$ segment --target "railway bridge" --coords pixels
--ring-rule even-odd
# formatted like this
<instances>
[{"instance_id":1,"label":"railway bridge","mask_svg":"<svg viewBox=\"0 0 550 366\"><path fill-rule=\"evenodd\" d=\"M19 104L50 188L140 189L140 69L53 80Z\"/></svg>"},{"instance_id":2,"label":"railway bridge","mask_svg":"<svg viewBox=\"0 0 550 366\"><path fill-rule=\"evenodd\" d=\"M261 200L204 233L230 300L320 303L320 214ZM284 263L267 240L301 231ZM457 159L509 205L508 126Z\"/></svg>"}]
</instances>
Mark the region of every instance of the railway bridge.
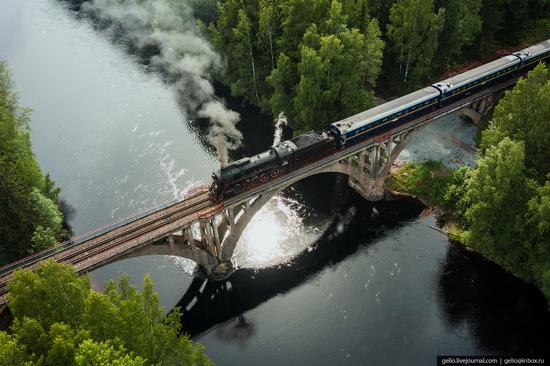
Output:
<instances>
[{"instance_id":1,"label":"railway bridge","mask_svg":"<svg viewBox=\"0 0 550 366\"><path fill-rule=\"evenodd\" d=\"M340 173L348 176L349 185L367 200L381 200L385 194L383 185L393 163L417 129L443 116L457 111L467 116L477 123L494 104L504 89L515 83L514 79L497 85L493 85L466 97L461 100L413 120L403 125L331 154L300 168L219 203L210 199L207 186L199 187L181 199L114 223L93 232L74 237L68 241L0 268L0 308L6 305L9 282L14 270L22 268L35 268L40 261L49 258L74 265L78 272L85 273L110 262L126 258L157 254L181 256L195 261L210 279L223 279L234 270L231 259L236 246L242 233L255 214L276 194L296 182L313 175L324 173Z\"/></svg>"}]
</instances>

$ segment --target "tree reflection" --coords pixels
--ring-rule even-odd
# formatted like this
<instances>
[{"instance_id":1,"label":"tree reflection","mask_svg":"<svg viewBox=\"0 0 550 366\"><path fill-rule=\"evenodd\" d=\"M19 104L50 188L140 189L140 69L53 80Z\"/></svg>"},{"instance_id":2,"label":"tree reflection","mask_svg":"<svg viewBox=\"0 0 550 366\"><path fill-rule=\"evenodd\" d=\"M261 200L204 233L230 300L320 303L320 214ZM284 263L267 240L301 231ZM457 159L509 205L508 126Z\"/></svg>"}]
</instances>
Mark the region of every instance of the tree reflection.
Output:
<instances>
[{"instance_id":1,"label":"tree reflection","mask_svg":"<svg viewBox=\"0 0 550 366\"><path fill-rule=\"evenodd\" d=\"M545 298L535 286L527 284L476 253L468 251L458 244L449 246L445 260L442 265L438 287L440 307L447 326L453 330L468 329L481 348L496 354L520 354L543 355L548 353L548 341L550 337L550 316Z\"/></svg>"}]
</instances>

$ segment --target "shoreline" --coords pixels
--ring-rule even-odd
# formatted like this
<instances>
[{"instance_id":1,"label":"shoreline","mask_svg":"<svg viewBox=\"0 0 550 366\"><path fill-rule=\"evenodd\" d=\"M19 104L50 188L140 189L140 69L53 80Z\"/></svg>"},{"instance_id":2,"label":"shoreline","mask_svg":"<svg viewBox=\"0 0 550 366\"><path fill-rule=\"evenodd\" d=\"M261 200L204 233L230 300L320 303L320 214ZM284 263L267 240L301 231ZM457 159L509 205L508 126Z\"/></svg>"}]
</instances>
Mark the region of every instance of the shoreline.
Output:
<instances>
[{"instance_id":1,"label":"shoreline","mask_svg":"<svg viewBox=\"0 0 550 366\"><path fill-rule=\"evenodd\" d=\"M395 199L403 198L416 200L424 205L425 209L420 213L419 217L422 217L433 214L436 219L436 223L437 227L429 227L445 235L448 239L451 245L457 245L469 252L475 253L483 258L499 267L500 269L525 283L527 285L535 286L546 300L550 311L550 298L546 297L542 289L537 283L529 281L519 276L491 258L479 251L471 247L464 242L460 240L458 236L448 229L455 227L459 230L455 221L451 218L451 214L445 209L437 205L432 203L425 197L405 191L391 188L388 186L386 180L385 187L385 192ZM394 165L390 171L389 179L391 179L406 166L398 163Z\"/></svg>"}]
</instances>

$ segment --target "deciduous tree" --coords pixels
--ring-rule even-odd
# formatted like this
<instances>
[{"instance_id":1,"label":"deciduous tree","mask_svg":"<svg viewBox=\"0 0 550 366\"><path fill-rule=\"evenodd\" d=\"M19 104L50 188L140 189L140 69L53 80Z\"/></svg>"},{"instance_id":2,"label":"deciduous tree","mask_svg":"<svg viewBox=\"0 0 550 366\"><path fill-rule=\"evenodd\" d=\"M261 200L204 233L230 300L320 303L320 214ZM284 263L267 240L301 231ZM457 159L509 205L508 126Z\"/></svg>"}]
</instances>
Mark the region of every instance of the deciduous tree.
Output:
<instances>
[{"instance_id":1,"label":"deciduous tree","mask_svg":"<svg viewBox=\"0 0 550 366\"><path fill-rule=\"evenodd\" d=\"M481 2L478 0L445 0L440 2L440 6L446 9L445 23L439 39L439 45L437 57L441 65L441 70L447 70L448 68L457 64L463 60L463 49L473 43L481 30L482 22L479 14L481 7Z\"/></svg>"},{"instance_id":2,"label":"deciduous tree","mask_svg":"<svg viewBox=\"0 0 550 366\"><path fill-rule=\"evenodd\" d=\"M7 66L4 62L0 62L0 239L0 264L16 259L53 244L61 238L62 232L61 228L62 216L58 207L59 202L58 198L59 192L48 175L43 176L31 148L29 124L30 110L19 107Z\"/></svg>"},{"instance_id":3,"label":"deciduous tree","mask_svg":"<svg viewBox=\"0 0 550 366\"><path fill-rule=\"evenodd\" d=\"M524 143L513 141L506 137L495 146L488 148L483 156L478 159L478 166L472 173L467 194L467 199L471 204L465 214L469 229L466 236L467 243L473 247L510 270L525 276L529 253L525 248L526 231L525 218L528 207L527 203L534 192L534 187L525 174L525 160Z\"/></svg>"},{"instance_id":4,"label":"deciduous tree","mask_svg":"<svg viewBox=\"0 0 550 366\"><path fill-rule=\"evenodd\" d=\"M177 309L165 316L157 295L153 290L152 279L147 276L144 280L143 290L139 291L128 283L128 277L123 277L117 282L112 281L107 284L104 294L91 291L89 277L77 275L71 266L48 260L40 264L34 273L28 270L16 271L9 285L8 304L15 318L12 328L13 337L0 332L0 354L9 353L14 355L9 360L20 359L24 361L44 365L189 365L211 365L201 346L193 344L188 337L180 334L180 315Z\"/></svg>"},{"instance_id":5,"label":"deciduous tree","mask_svg":"<svg viewBox=\"0 0 550 366\"><path fill-rule=\"evenodd\" d=\"M514 88L506 93L505 97L500 101L494 112L493 117L487 130L483 132L481 148L484 152L507 137L519 141L523 141L525 145L525 162L530 176L542 183L550 170L550 71L546 65L540 64L526 78L519 80Z\"/></svg>"},{"instance_id":6,"label":"deciduous tree","mask_svg":"<svg viewBox=\"0 0 550 366\"><path fill-rule=\"evenodd\" d=\"M390 11L389 23L387 27L387 35L390 42L389 46L397 64L398 72L402 81L411 87L416 87L432 70L433 57L438 46L438 38L443 26L445 18L444 9L440 9L438 13L434 12L434 0L398 0L392 7Z\"/></svg>"}]
</instances>

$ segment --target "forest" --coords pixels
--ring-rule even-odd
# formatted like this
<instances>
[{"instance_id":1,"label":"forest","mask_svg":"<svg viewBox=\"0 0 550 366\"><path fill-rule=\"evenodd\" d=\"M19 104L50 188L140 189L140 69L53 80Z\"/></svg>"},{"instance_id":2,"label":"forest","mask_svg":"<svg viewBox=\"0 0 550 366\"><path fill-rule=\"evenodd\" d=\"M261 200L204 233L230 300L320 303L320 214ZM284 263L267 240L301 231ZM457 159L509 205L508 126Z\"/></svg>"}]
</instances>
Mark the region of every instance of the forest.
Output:
<instances>
[{"instance_id":1,"label":"forest","mask_svg":"<svg viewBox=\"0 0 550 366\"><path fill-rule=\"evenodd\" d=\"M225 59L218 78L230 88L233 94L276 115L284 111L295 131L320 130L328 124L374 106L375 95L390 99L460 71L550 37L550 5L547 1L467 0L285 0L249 2L241 0L228 0L218 4L216 17L210 20L208 31L215 48ZM550 71L542 64L500 101L482 135L476 169L462 168L445 175L432 174L442 166L436 163L414 164L399 174L393 184L424 197L447 210L456 222L454 237L521 278L536 284L550 300L550 108Z\"/></svg>"},{"instance_id":2,"label":"forest","mask_svg":"<svg viewBox=\"0 0 550 366\"><path fill-rule=\"evenodd\" d=\"M69 235L68 227L64 223L63 216L60 210L59 190L47 174L43 174L37 162L31 146L29 122L31 114L30 110L19 106L17 96L14 90L8 68L5 62L0 62L0 189L2 193L0 197L0 265L21 258L52 245L60 241Z\"/></svg>"},{"instance_id":3,"label":"forest","mask_svg":"<svg viewBox=\"0 0 550 366\"><path fill-rule=\"evenodd\" d=\"M144 277L143 290L139 291L129 283L129 278L124 276L106 284L103 293L92 290L89 276L77 274L73 266L48 260L40 263L36 271L22 270L16 272L9 285L9 306L14 318L9 332L0 331L0 365L53 366L67 365L86 366L104 365L108 366L179 365L207 366L212 364L205 354L202 346L194 343L185 335L181 334L180 312L178 308L166 315L153 288L151 276Z\"/></svg>"},{"instance_id":4,"label":"forest","mask_svg":"<svg viewBox=\"0 0 550 366\"><path fill-rule=\"evenodd\" d=\"M283 111L297 133L313 129L321 129L328 124L375 106L375 96L390 98L409 92L459 70L462 65L473 60L480 61L546 38L550 23L550 4L542 0L517 1L495 0L263 0L256 1L228 0L216 4L212 1L196 5L198 15L202 17L204 30L223 59L223 66L216 77L230 88L232 93L276 116Z\"/></svg>"}]
</instances>

